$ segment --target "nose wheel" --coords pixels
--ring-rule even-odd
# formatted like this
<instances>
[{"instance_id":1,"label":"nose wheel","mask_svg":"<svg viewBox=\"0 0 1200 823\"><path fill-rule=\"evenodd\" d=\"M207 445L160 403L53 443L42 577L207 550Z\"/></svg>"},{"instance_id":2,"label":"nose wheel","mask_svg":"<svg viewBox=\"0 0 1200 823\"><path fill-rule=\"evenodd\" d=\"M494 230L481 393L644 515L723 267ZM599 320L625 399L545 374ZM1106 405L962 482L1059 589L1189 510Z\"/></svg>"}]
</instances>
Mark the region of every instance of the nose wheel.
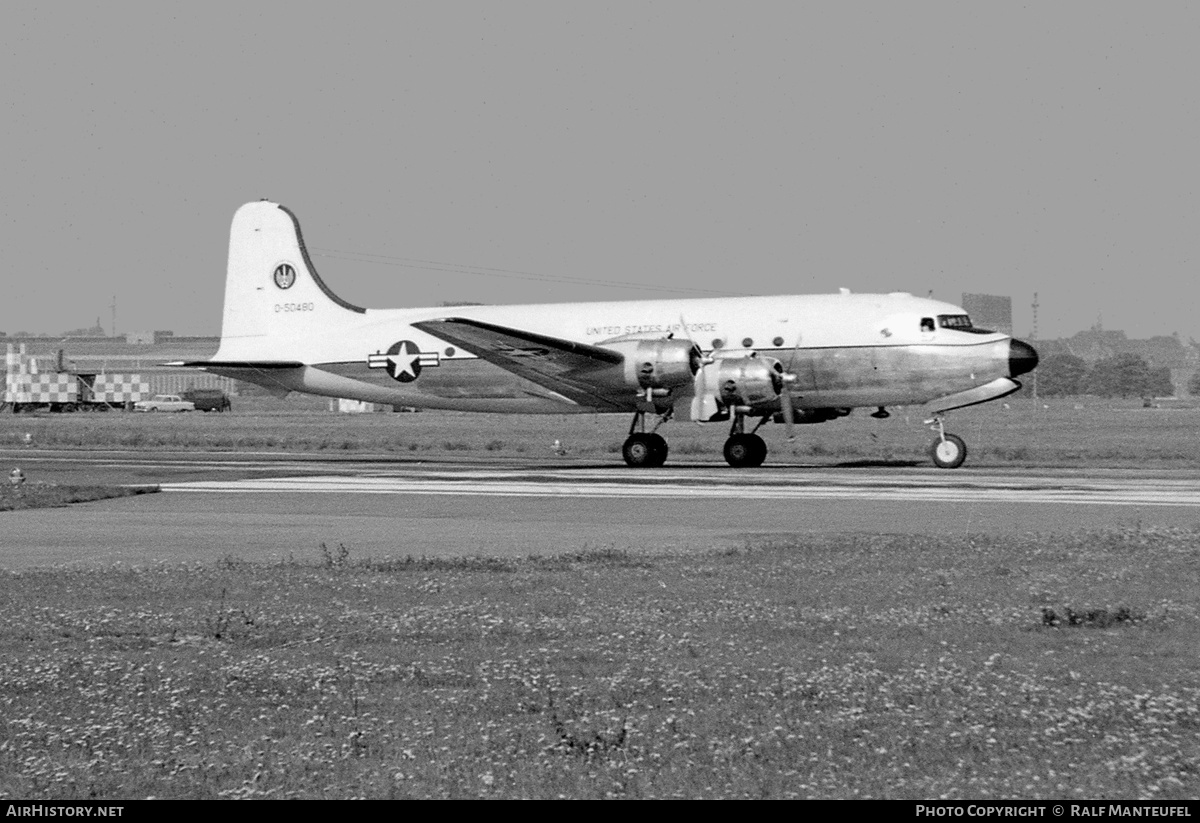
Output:
<instances>
[{"instance_id":1,"label":"nose wheel","mask_svg":"<svg viewBox=\"0 0 1200 823\"><path fill-rule=\"evenodd\" d=\"M940 417L926 422L934 424L930 427L938 433L938 437L934 440L930 447L930 455L934 464L938 467L944 469L953 469L961 466L965 459L967 452L965 443L960 437L945 432L943 421Z\"/></svg>"}]
</instances>

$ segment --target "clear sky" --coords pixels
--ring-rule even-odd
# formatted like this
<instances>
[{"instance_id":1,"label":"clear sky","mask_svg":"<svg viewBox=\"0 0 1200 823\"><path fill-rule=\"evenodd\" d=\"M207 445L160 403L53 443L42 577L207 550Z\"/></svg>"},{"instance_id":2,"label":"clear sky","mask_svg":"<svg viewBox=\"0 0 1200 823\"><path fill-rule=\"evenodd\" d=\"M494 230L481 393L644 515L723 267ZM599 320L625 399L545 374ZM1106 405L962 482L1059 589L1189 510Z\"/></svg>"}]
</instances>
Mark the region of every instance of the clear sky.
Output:
<instances>
[{"instance_id":1,"label":"clear sky","mask_svg":"<svg viewBox=\"0 0 1200 823\"><path fill-rule=\"evenodd\" d=\"M958 302L965 291L1012 295L1017 333L1029 333L1033 292L1039 292L1041 337L1067 336L1098 321L1137 336L1175 332L1200 340L1200 4L1192 2L870 3L819 2L137 3L6 3L2 31L3 270L0 279L0 331L52 332L109 322L115 294L118 331L173 328L179 335L218 333L230 218L245 200L274 199L298 214L317 268L331 288L355 304L387 308L463 300L497 303L728 294L906 290Z\"/></svg>"}]
</instances>

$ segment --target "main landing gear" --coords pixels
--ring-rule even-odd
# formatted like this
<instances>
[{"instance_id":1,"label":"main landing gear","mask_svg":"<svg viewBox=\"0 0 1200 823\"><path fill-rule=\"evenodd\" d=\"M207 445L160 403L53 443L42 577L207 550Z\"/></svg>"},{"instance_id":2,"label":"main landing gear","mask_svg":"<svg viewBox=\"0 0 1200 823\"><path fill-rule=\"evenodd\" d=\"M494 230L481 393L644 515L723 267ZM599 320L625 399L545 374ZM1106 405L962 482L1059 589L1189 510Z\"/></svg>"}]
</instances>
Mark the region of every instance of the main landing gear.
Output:
<instances>
[{"instance_id":1,"label":"main landing gear","mask_svg":"<svg viewBox=\"0 0 1200 823\"><path fill-rule=\"evenodd\" d=\"M669 409L658 420L650 431L645 431L645 412L636 412L630 428L630 433L622 447L623 458L629 467L659 467L665 464L669 450L667 442L656 430L671 417L672 413ZM745 418L744 413L735 413L730 433L724 447L724 456L729 465L736 468L752 468L762 466L768 453L765 441L755 433L770 417L764 416L750 433L744 432Z\"/></svg>"},{"instance_id":2,"label":"main landing gear","mask_svg":"<svg viewBox=\"0 0 1200 823\"><path fill-rule=\"evenodd\" d=\"M965 443L960 437L945 432L943 419L939 416L926 421L938 435L931 445L930 450L930 456L937 467L945 469L953 469L961 466L965 459L967 451Z\"/></svg>"},{"instance_id":3,"label":"main landing gear","mask_svg":"<svg viewBox=\"0 0 1200 823\"><path fill-rule=\"evenodd\" d=\"M729 436L724 447L724 456L729 465L736 468L752 468L761 466L765 460L768 451L765 442L756 433L758 428L770 418L764 417L749 434L744 432L744 414L736 413L734 417Z\"/></svg>"},{"instance_id":4,"label":"main landing gear","mask_svg":"<svg viewBox=\"0 0 1200 823\"><path fill-rule=\"evenodd\" d=\"M656 430L671 417L672 410L668 409L658 420L650 432L644 431L645 412L640 411L636 412L630 429L630 433L622 448L622 456L629 467L659 467L665 464L669 449L667 442Z\"/></svg>"}]
</instances>

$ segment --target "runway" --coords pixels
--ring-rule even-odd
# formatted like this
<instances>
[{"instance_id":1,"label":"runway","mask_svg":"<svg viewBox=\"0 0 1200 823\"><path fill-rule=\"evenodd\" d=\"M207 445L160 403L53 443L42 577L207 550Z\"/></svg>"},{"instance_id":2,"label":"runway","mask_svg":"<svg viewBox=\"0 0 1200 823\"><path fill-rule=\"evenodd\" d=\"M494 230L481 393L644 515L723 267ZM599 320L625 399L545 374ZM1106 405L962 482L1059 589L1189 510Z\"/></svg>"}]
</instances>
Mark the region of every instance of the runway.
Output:
<instances>
[{"instance_id":1,"label":"runway","mask_svg":"<svg viewBox=\"0 0 1200 823\"><path fill-rule=\"evenodd\" d=\"M538 468L522 470L485 469L366 472L353 476L326 475L261 479L215 480L161 484L162 491L249 494L324 494L328 493L573 498L638 498L726 500L768 499L787 500L842 499L927 502L1184 506L1200 507L1200 482L1146 477L1107 479L1052 476L994 477L978 474L933 475L928 471L879 470L878 476L829 470L782 474L777 471L733 471L724 468L698 467L689 470L640 473L624 469L550 470Z\"/></svg>"},{"instance_id":2,"label":"runway","mask_svg":"<svg viewBox=\"0 0 1200 823\"><path fill-rule=\"evenodd\" d=\"M1149 470L1066 471L973 468L948 471L899 465L860 467L798 465L736 471L710 462L639 471L609 464L577 462L400 461L389 458L268 455L22 454L26 474L66 481L158 483L162 493L51 510L0 512L0 568L14 569L64 564L209 563L228 556L266 562L287 558L319 560L322 546L345 545L354 557L558 554L596 547L650 552L719 550L779 538L802 541L805 535L840 533L893 533L959 537L1006 532L1059 532L1124 524L1187 526L1200 525L1200 472Z\"/></svg>"}]
</instances>

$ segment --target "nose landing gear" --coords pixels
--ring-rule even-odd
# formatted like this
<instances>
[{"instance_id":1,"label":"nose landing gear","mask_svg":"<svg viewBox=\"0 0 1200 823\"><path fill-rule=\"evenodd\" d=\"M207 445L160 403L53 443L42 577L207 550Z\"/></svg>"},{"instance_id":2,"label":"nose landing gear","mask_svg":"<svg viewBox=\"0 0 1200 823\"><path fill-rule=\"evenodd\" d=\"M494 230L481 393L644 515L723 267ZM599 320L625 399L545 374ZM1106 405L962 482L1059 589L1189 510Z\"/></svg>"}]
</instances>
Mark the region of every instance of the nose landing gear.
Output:
<instances>
[{"instance_id":1,"label":"nose landing gear","mask_svg":"<svg viewBox=\"0 0 1200 823\"><path fill-rule=\"evenodd\" d=\"M930 455L933 462L937 467L945 469L953 469L961 466L965 459L967 452L965 443L959 436L945 433L943 417L936 416L924 422L939 434L930 446Z\"/></svg>"}]
</instances>

